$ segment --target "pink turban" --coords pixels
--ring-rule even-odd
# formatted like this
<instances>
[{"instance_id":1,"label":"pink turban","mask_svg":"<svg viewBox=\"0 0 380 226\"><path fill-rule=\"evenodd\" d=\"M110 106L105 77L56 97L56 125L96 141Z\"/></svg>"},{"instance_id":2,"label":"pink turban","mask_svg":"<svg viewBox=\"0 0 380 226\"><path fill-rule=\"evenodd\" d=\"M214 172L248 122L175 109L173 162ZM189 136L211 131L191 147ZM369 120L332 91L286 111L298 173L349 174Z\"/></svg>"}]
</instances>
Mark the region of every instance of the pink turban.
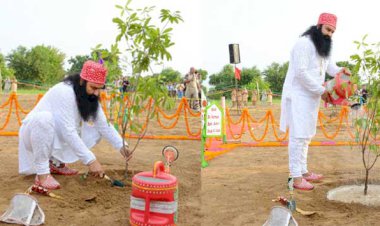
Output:
<instances>
[{"instance_id":1,"label":"pink turban","mask_svg":"<svg viewBox=\"0 0 380 226\"><path fill-rule=\"evenodd\" d=\"M337 18L334 14L326 13L322 13L319 17L318 24L316 25L321 25L326 24L334 27L335 28L336 28Z\"/></svg>"},{"instance_id":2,"label":"pink turban","mask_svg":"<svg viewBox=\"0 0 380 226\"><path fill-rule=\"evenodd\" d=\"M107 73L107 70L102 64L94 62L94 61L89 60L84 63L80 76L83 79L89 82L91 82L99 84L105 84L106 77Z\"/></svg>"}]
</instances>

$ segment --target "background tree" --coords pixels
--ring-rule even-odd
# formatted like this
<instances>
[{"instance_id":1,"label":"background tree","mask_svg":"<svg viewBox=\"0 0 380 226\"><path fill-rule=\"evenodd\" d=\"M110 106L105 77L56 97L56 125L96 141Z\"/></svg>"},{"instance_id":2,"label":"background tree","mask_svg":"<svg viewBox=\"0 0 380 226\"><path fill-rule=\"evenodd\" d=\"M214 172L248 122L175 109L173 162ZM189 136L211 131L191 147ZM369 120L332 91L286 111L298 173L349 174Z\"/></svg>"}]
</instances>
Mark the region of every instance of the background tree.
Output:
<instances>
[{"instance_id":1,"label":"background tree","mask_svg":"<svg viewBox=\"0 0 380 226\"><path fill-rule=\"evenodd\" d=\"M270 85L260 77L255 77L250 83L246 85L246 88L249 90L257 90L261 93L264 90L266 90L270 88Z\"/></svg>"},{"instance_id":2,"label":"background tree","mask_svg":"<svg viewBox=\"0 0 380 226\"><path fill-rule=\"evenodd\" d=\"M219 73L213 74L210 76L209 83L215 87L208 94L209 97L213 99L219 99L222 95L230 97L231 89L235 88L235 79L234 66L230 65L225 65ZM243 68L241 72L241 80L238 80L237 83L239 88L246 87L253 81L259 81L262 86L262 82L261 73L259 69L255 66L254 66L250 68Z\"/></svg>"},{"instance_id":3,"label":"background tree","mask_svg":"<svg viewBox=\"0 0 380 226\"><path fill-rule=\"evenodd\" d=\"M29 50L24 47L20 46L15 50L14 50L6 57L9 63L9 67L15 71L15 75L18 80L22 80L26 82L49 85L56 83L61 80L64 76L65 72L63 66L65 55L56 48L50 46L38 45Z\"/></svg>"},{"instance_id":4,"label":"background tree","mask_svg":"<svg viewBox=\"0 0 380 226\"><path fill-rule=\"evenodd\" d=\"M49 46L39 45L32 48L26 55L32 77L28 79L34 82L39 82L43 84L54 84L62 80L65 74L63 67L65 55L56 48Z\"/></svg>"},{"instance_id":5,"label":"background tree","mask_svg":"<svg viewBox=\"0 0 380 226\"><path fill-rule=\"evenodd\" d=\"M277 93L281 93L285 79L286 74L288 69L289 62L287 62L281 65L281 64L274 62L263 71L264 79L269 85L272 92Z\"/></svg>"},{"instance_id":6,"label":"background tree","mask_svg":"<svg viewBox=\"0 0 380 226\"><path fill-rule=\"evenodd\" d=\"M229 92L226 91L235 88L235 84L234 69L232 65L228 64L229 65L225 65L221 71L215 74L210 75L209 80L209 84L214 86L207 95L212 99L219 99L221 96L226 95L230 96Z\"/></svg>"},{"instance_id":7,"label":"background tree","mask_svg":"<svg viewBox=\"0 0 380 226\"><path fill-rule=\"evenodd\" d=\"M0 53L0 92L2 89L2 83L1 81L6 79L7 78L12 78L14 75L14 71L11 69L7 67L6 62L4 55Z\"/></svg>"},{"instance_id":8,"label":"background tree","mask_svg":"<svg viewBox=\"0 0 380 226\"><path fill-rule=\"evenodd\" d=\"M75 57L71 57L68 61L69 64L71 64L71 66L67 73L69 74L80 73L82 69L84 62L90 59L90 56L88 55L76 55Z\"/></svg>"},{"instance_id":9,"label":"background tree","mask_svg":"<svg viewBox=\"0 0 380 226\"><path fill-rule=\"evenodd\" d=\"M205 81L207 78L208 74L207 70L199 69L197 69L198 73L202 74L201 75L201 82Z\"/></svg>"},{"instance_id":10,"label":"background tree","mask_svg":"<svg viewBox=\"0 0 380 226\"><path fill-rule=\"evenodd\" d=\"M14 72L15 77L20 80L28 80L30 75L29 74L29 64L26 57L27 53L28 52L26 47L22 46L18 46L17 48L11 51L11 53L6 56L6 60L8 61L8 65Z\"/></svg>"},{"instance_id":11,"label":"background tree","mask_svg":"<svg viewBox=\"0 0 380 226\"><path fill-rule=\"evenodd\" d=\"M165 83L181 82L182 79L181 74L180 72L173 69L169 67L162 70L160 74L162 79L162 82Z\"/></svg>"}]
</instances>

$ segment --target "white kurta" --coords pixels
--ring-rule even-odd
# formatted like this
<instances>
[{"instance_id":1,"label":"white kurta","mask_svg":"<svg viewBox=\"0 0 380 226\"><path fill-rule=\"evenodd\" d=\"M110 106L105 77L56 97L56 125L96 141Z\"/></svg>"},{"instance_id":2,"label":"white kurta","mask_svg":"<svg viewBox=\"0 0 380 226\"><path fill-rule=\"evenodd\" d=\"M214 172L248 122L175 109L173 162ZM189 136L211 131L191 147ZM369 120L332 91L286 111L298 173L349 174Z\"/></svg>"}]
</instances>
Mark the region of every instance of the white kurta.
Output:
<instances>
[{"instance_id":1,"label":"white kurta","mask_svg":"<svg viewBox=\"0 0 380 226\"><path fill-rule=\"evenodd\" d=\"M36 172L34 164L34 159L32 147L33 142L38 142L38 140L31 140L31 138L22 135L23 127L27 127L29 121L36 115L42 112L49 113L53 116L54 137L52 144L52 156L57 159L65 163L71 163L80 160L85 164L87 164L95 159L95 155L88 149L93 146L103 137L110 142L115 149L119 150L122 146L122 138L112 125L108 123L102 108L99 106L96 120L92 122L83 122L80 115L77 105L74 91L71 85L61 82L50 89L43 97L36 106L27 116L24 120L20 129L19 140L19 172L22 174L33 174Z\"/></svg>"},{"instance_id":2,"label":"white kurta","mask_svg":"<svg viewBox=\"0 0 380 226\"><path fill-rule=\"evenodd\" d=\"M331 58L323 58L319 56L313 43L309 36L304 36L299 39L291 52L291 56L282 94L281 109L280 130L286 133L286 130L289 126L289 114L291 114L294 121L294 137L299 138L310 138L314 136L316 132L316 125L318 117L320 98L325 90L323 86L326 71L329 75L334 76L341 70ZM288 101L291 101L290 108L286 106Z\"/></svg>"}]
</instances>

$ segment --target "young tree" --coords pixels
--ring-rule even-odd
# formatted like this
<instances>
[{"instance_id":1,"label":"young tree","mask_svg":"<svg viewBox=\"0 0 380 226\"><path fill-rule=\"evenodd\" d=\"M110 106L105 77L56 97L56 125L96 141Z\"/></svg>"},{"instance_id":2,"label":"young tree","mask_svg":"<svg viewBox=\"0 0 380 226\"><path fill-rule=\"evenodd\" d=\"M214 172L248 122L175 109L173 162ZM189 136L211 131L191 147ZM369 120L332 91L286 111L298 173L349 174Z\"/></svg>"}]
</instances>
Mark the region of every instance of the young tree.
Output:
<instances>
[{"instance_id":1,"label":"young tree","mask_svg":"<svg viewBox=\"0 0 380 226\"><path fill-rule=\"evenodd\" d=\"M362 74L361 79L367 82L367 88L369 95L366 106L367 110L367 113L366 117L356 119L355 126L356 124L356 141L358 142L362 155L362 160L365 171L364 195L367 195L369 176L370 171L374 166L380 155L380 151L376 141L380 131L379 127L380 113L380 78L379 80L380 72L380 42L371 44L367 43L366 39L367 35L365 35L361 41L357 41L353 42L357 45L357 48L363 52L350 57L354 61L355 65L353 72Z\"/></svg>"},{"instance_id":2,"label":"young tree","mask_svg":"<svg viewBox=\"0 0 380 226\"><path fill-rule=\"evenodd\" d=\"M154 13L155 7L145 7L141 9L132 9L130 6L132 0L128 0L124 6L116 5L116 8L120 9L120 17L113 18L113 22L118 26L119 33L116 37L116 43L112 45L106 63L117 58L122 54L126 64L126 68L131 74L129 81L132 86L136 87L134 92L128 96L128 101L125 101L124 93L116 99L121 107L119 108L121 119L121 133L124 140L126 134L132 131L139 135L138 139L130 154L135 151L140 141L144 136L147 130L149 124L149 120L155 116L155 108L160 106L169 107L174 103L169 101L167 89L162 85L162 76L155 76L144 78L141 75L148 72L154 76L152 65L156 63L158 64L165 60L171 60L171 55L168 50L174 44L172 41L172 33L173 28L168 26L183 21L179 11L172 12L166 9L161 9L158 20L154 20ZM124 45L127 47L126 51L119 51L119 45ZM128 162L126 162L126 177L128 177ZM103 53L100 48L102 46L98 46L95 50ZM151 107L144 109L145 104L150 104ZM147 118L140 123L139 117Z\"/></svg>"}]
</instances>

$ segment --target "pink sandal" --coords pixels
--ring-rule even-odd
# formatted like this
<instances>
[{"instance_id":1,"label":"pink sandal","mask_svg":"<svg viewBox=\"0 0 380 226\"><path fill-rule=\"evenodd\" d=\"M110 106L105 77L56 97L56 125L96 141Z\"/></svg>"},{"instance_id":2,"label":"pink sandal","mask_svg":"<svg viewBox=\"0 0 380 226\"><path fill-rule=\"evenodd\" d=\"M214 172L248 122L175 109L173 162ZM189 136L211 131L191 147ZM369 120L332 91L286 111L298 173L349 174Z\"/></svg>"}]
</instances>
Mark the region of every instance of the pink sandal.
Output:
<instances>
[{"instance_id":1,"label":"pink sandal","mask_svg":"<svg viewBox=\"0 0 380 226\"><path fill-rule=\"evenodd\" d=\"M310 174L311 175L302 177L307 181L318 181L322 179L323 177L323 175L321 174L310 173Z\"/></svg>"},{"instance_id":2,"label":"pink sandal","mask_svg":"<svg viewBox=\"0 0 380 226\"><path fill-rule=\"evenodd\" d=\"M52 174L65 175L69 175L69 176L78 174L78 170L68 168L66 165L66 164L63 163L58 166L54 165L51 161L50 164L50 171Z\"/></svg>"},{"instance_id":3,"label":"pink sandal","mask_svg":"<svg viewBox=\"0 0 380 226\"><path fill-rule=\"evenodd\" d=\"M40 186L49 190L53 190L61 188L59 182L55 180L53 176L49 175L47 177L45 181L41 183L38 178L38 175L36 175L35 181L35 185Z\"/></svg>"},{"instance_id":4,"label":"pink sandal","mask_svg":"<svg viewBox=\"0 0 380 226\"><path fill-rule=\"evenodd\" d=\"M295 189L304 190L313 190L314 186L303 178L302 179L301 183L297 184L294 183L293 186Z\"/></svg>"}]
</instances>

